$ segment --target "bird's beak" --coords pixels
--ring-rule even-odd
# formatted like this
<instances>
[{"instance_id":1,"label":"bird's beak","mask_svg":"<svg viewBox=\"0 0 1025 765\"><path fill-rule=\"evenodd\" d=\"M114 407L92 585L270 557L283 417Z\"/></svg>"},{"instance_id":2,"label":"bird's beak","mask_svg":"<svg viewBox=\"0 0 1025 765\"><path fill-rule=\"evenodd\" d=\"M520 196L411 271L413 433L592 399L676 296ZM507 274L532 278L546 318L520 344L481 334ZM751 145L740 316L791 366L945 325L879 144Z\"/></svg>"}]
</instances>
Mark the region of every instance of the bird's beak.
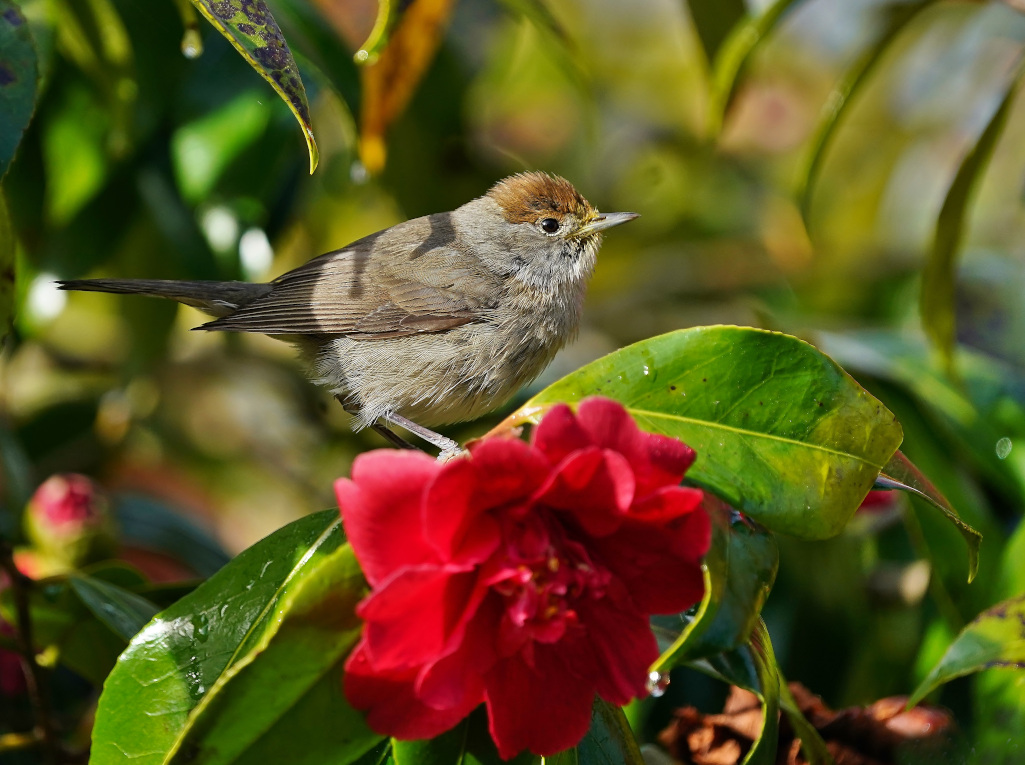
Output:
<instances>
[{"instance_id":1,"label":"bird's beak","mask_svg":"<svg viewBox=\"0 0 1025 765\"><path fill-rule=\"evenodd\" d=\"M621 213L610 213L600 214L577 230L576 236L589 236L593 234L629 221L639 217L639 214L631 212L623 212Z\"/></svg>"}]
</instances>

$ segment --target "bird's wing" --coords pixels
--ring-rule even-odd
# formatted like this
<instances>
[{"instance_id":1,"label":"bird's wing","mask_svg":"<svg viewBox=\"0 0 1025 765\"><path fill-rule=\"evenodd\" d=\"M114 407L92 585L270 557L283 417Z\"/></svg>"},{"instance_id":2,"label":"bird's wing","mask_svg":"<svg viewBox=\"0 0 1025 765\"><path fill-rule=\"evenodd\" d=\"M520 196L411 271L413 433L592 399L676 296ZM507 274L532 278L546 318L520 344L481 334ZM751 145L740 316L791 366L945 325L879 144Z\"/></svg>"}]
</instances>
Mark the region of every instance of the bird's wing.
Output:
<instances>
[{"instance_id":1,"label":"bird's wing","mask_svg":"<svg viewBox=\"0 0 1025 765\"><path fill-rule=\"evenodd\" d=\"M278 334L343 334L358 339L380 339L447 330L480 319L498 297L498 285L494 277L450 245L453 237L435 235L440 222L431 220L425 237L400 236L396 238L394 229L352 244L348 248L316 258L271 282L272 291L229 316L202 325L201 329ZM397 242L413 240L429 244L433 238L440 246L423 246L407 252ZM402 225L421 224L430 219L418 219Z\"/></svg>"}]
</instances>

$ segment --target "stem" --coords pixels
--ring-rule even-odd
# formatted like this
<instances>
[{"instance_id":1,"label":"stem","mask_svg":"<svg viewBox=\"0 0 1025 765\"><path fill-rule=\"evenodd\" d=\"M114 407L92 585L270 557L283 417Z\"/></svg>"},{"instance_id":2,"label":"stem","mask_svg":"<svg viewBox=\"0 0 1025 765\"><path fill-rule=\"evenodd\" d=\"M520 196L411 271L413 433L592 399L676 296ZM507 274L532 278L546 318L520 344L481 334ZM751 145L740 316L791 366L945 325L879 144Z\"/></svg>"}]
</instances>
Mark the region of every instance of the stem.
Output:
<instances>
[{"instance_id":1,"label":"stem","mask_svg":"<svg viewBox=\"0 0 1025 765\"><path fill-rule=\"evenodd\" d=\"M60 760L60 748L53 722L43 670L36 661L29 604L29 593L33 581L19 571L13 559L13 548L5 541L0 541L0 568L8 575L17 613L18 649L26 672L26 686L36 722L37 735L42 744L45 760L56 765Z\"/></svg>"}]
</instances>

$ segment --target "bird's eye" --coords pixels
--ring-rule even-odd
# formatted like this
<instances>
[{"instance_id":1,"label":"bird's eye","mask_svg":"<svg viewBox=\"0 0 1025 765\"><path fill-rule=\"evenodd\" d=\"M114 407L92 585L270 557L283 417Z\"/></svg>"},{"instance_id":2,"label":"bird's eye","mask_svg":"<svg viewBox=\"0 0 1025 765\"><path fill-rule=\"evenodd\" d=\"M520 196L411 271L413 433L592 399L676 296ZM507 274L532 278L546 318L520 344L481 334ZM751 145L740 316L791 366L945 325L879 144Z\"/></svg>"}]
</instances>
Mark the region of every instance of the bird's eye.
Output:
<instances>
[{"instance_id":1,"label":"bird's eye","mask_svg":"<svg viewBox=\"0 0 1025 765\"><path fill-rule=\"evenodd\" d=\"M539 225L544 232L548 234L554 234L559 230L560 226L559 221L553 218L546 218L541 220Z\"/></svg>"}]
</instances>

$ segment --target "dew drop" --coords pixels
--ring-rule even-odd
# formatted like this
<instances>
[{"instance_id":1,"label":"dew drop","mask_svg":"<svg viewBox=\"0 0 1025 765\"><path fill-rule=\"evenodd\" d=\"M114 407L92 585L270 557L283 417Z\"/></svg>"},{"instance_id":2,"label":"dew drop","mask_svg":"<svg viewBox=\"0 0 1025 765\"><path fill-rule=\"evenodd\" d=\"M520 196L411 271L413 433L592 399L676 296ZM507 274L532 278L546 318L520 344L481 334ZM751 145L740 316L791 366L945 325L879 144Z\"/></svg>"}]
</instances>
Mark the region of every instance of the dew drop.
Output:
<instances>
[{"instance_id":1,"label":"dew drop","mask_svg":"<svg viewBox=\"0 0 1025 765\"><path fill-rule=\"evenodd\" d=\"M370 58L370 54L366 49L361 49L355 53L354 59L358 63L363 64L369 62Z\"/></svg>"},{"instance_id":2,"label":"dew drop","mask_svg":"<svg viewBox=\"0 0 1025 765\"><path fill-rule=\"evenodd\" d=\"M181 41L181 53L188 59L196 59L202 54L203 50L202 39L198 30L193 28L186 29Z\"/></svg>"},{"instance_id":3,"label":"dew drop","mask_svg":"<svg viewBox=\"0 0 1025 765\"><path fill-rule=\"evenodd\" d=\"M999 459L1003 460L1007 458L1012 450L1012 442L1010 438L1006 437L1002 437L996 442L995 449L996 455Z\"/></svg>"},{"instance_id":4,"label":"dew drop","mask_svg":"<svg viewBox=\"0 0 1025 765\"><path fill-rule=\"evenodd\" d=\"M668 673L661 673L657 671L651 671L649 674L646 687L651 696L657 698L663 696L670 683L670 677Z\"/></svg>"},{"instance_id":5,"label":"dew drop","mask_svg":"<svg viewBox=\"0 0 1025 765\"><path fill-rule=\"evenodd\" d=\"M205 642L209 637L209 618L204 614L198 614L192 617L192 623L194 630L194 637L201 642Z\"/></svg>"}]
</instances>

